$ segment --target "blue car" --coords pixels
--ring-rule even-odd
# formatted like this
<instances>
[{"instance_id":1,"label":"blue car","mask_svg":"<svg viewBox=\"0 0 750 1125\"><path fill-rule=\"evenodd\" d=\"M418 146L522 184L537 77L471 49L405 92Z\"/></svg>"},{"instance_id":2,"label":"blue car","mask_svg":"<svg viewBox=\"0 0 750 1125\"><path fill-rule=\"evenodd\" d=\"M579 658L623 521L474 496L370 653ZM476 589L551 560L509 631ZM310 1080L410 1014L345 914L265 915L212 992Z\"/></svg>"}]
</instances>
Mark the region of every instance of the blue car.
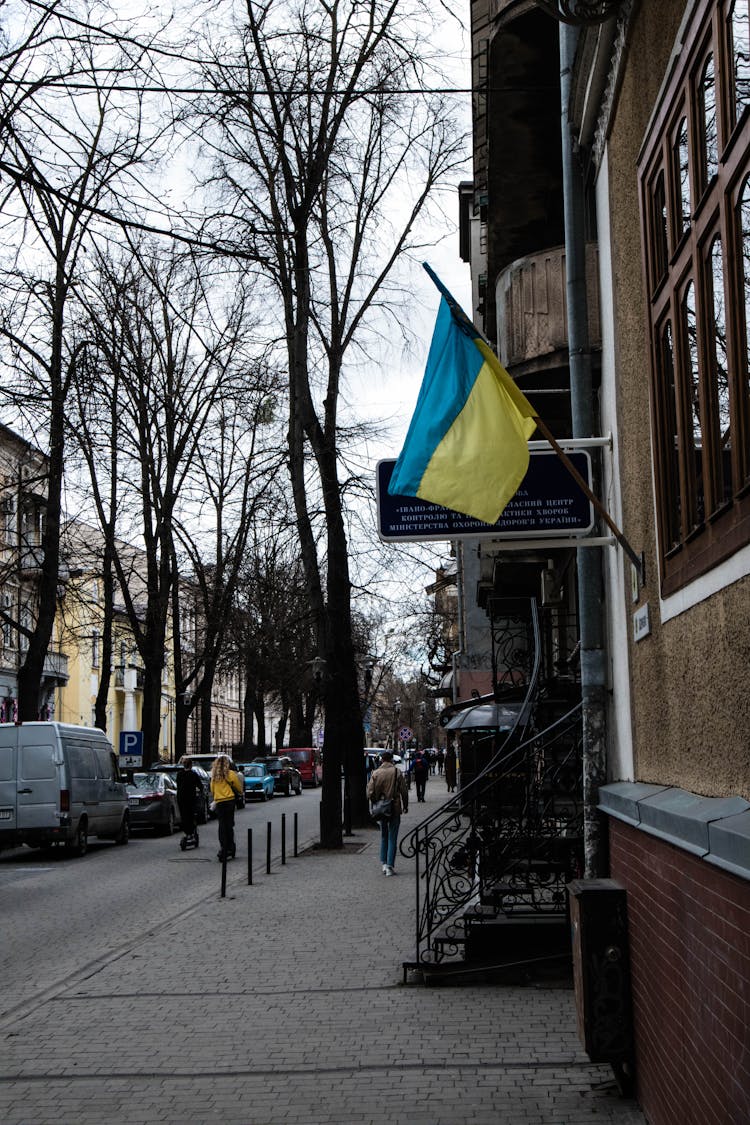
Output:
<instances>
[{"instance_id":1,"label":"blue car","mask_svg":"<svg viewBox=\"0 0 750 1125\"><path fill-rule=\"evenodd\" d=\"M265 801L273 797L274 793L274 777L268 771L263 764L252 763L240 767L244 776L245 799L256 798Z\"/></svg>"}]
</instances>

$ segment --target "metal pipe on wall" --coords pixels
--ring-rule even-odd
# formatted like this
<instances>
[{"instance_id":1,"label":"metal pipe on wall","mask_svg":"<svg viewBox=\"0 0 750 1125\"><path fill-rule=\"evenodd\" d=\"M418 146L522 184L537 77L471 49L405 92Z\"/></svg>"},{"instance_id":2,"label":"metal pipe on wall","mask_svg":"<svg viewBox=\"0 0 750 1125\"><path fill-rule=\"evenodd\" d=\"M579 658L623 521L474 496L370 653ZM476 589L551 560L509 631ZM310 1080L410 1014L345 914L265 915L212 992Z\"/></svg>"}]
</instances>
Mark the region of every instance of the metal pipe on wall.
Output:
<instances>
[{"instance_id":1,"label":"metal pipe on wall","mask_svg":"<svg viewBox=\"0 0 750 1125\"><path fill-rule=\"evenodd\" d=\"M583 177L568 116L573 67L579 34L579 28L560 24L560 66L562 158L566 268L567 317L573 436L583 438L595 436L596 431L588 327L588 307L586 281L586 242ZM602 873L603 851L601 836L601 817L597 809L599 786L606 782L607 744L606 715L606 661L604 641L602 556L599 549L578 549L577 560L583 726L583 797L585 878L594 878Z\"/></svg>"}]
</instances>

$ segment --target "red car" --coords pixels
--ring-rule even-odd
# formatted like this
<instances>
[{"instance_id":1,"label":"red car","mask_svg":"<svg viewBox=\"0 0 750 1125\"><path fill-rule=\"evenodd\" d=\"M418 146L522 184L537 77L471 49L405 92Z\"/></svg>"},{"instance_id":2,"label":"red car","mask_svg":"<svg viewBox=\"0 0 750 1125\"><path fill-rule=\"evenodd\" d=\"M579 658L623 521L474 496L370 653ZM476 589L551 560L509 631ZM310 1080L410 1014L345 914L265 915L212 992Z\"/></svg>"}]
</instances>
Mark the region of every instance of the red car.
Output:
<instances>
[{"instance_id":1,"label":"red car","mask_svg":"<svg viewBox=\"0 0 750 1125\"><path fill-rule=\"evenodd\" d=\"M284 748L280 753L289 758L301 775L303 785L315 787L322 784L322 755L319 748Z\"/></svg>"}]
</instances>

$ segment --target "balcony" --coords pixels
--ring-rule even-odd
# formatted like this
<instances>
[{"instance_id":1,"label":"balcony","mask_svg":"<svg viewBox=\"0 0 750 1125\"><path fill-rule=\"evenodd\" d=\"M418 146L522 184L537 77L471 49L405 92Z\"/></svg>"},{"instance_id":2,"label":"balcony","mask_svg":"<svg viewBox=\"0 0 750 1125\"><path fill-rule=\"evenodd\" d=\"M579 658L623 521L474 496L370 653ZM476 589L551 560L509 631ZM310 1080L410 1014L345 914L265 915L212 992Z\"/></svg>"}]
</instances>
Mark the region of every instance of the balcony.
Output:
<instances>
[{"instance_id":1,"label":"balcony","mask_svg":"<svg viewBox=\"0 0 750 1125\"><path fill-rule=\"evenodd\" d=\"M497 340L500 357L513 375L568 365L568 348L565 251L562 245L516 260L498 275L496 285ZM598 292L598 252L595 242L587 244L586 263L590 346L595 349L601 346Z\"/></svg>"},{"instance_id":2,"label":"balcony","mask_svg":"<svg viewBox=\"0 0 750 1125\"><path fill-rule=\"evenodd\" d=\"M45 658L43 670L43 679L48 683L53 683L57 686L61 686L66 685L69 679L68 664L68 656L57 650L48 650Z\"/></svg>"},{"instance_id":3,"label":"balcony","mask_svg":"<svg viewBox=\"0 0 750 1125\"><path fill-rule=\"evenodd\" d=\"M123 691L142 691L144 686L144 681L145 675L143 669L133 665L125 666L119 665L114 670L113 676L115 689Z\"/></svg>"},{"instance_id":4,"label":"balcony","mask_svg":"<svg viewBox=\"0 0 750 1125\"><path fill-rule=\"evenodd\" d=\"M21 574L26 577L30 577L38 575L42 569L44 557L44 553L41 546L25 546L19 551L18 558L18 567Z\"/></svg>"}]
</instances>

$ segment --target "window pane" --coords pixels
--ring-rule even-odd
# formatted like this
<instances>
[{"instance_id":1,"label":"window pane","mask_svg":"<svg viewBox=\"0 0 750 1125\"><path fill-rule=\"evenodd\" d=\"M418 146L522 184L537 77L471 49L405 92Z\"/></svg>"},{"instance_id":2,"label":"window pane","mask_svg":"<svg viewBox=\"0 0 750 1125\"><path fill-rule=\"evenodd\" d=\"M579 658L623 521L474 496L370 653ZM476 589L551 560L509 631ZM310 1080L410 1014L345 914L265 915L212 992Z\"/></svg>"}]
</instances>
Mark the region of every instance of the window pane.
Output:
<instances>
[{"instance_id":1,"label":"window pane","mask_svg":"<svg viewBox=\"0 0 750 1125\"><path fill-rule=\"evenodd\" d=\"M664 478L663 484L664 498L664 514L665 530L668 541L665 546L667 552L675 547L681 540L681 508L679 482L679 435L677 425L677 405L673 340L671 322L667 322L660 341L660 370L662 390L662 407L664 414L662 431Z\"/></svg>"},{"instance_id":2,"label":"window pane","mask_svg":"<svg viewBox=\"0 0 750 1125\"><path fill-rule=\"evenodd\" d=\"M676 212L676 236L678 240L689 227L691 219L691 205L689 175L689 154L687 121L684 117L680 124L673 152L675 179L678 191L678 204Z\"/></svg>"},{"instance_id":3,"label":"window pane","mask_svg":"<svg viewBox=\"0 0 750 1125\"><path fill-rule=\"evenodd\" d=\"M738 405L738 416L743 416L745 429L740 431L747 433L748 420L747 415L750 392L749 378L750 370L750 180L746 180L740 200L738 217L741 234L742 260L741 278L743 283L744 327L744 369L738 382L743 399ZM750 452L746 439L741 445L743 479L750 477Z\"/></svg>"},{"instance_id":4,"label":"window pane","mask_svg":"<svg viewBox=\"0 0 750 1125\"><path fill-rule=\"evenodd\" d=\"M719 504L732 498L731 460L731 437L727 346L727 330L724 297L724 277L721 239L717 237L712 242L709 261L710 271L710 280L713 302L713 333L714 365L712 394L716 416L716 427L718 431L715 436L716 449L715 458L716 485L714 495L715 502Z\"/></svg>"},{"instance_id":5,"label":"window pane","mask_svg":"<svg viewBox=\"0 0 750 1125\"><path fill-rule=\"evenodd\" d=\"M655 183L652 200L653 256L653 282L656 287L666 272L668 259L667 212L664 173L663 169L659 173Z\"/></svg>"},{"instance_id":6,"label":"window pane","mask_svg":"<svg viewBox=\"0 0 750 1125\"><path fill-rule=\"evenodd\" d=\"M739 120L745 107L750 103L750 0L736 0L731 8L729 17L730 23L731 49L733 61L734 97L734 123Z\"/></svg>"},{"instance_id":7,"label":"window pane","mask_svg":"<svg viewBox=\"0 0 750 1125\"><path fill-rule=\"evenodd\" d=\"M709 55L705 65L699 90L699 116L701 132L701 190L705 189L711 180L718 172L718 144L715 76L713 55Z\"/></svg>"},{"instance_id":8,"label":"window pane","mask_svg":"<svg viewBox=\"0 0 750 1125\"><path fill-rule=\"evenodd\" d=\"M702 522L705 514L702 462L703 445L701 424L700 379L698 356L697 320L694 282L690 281L686 289L682 307L684 340L687 348L688 376L686 385L690 398L690 437L692 449L692 468L694 476L695 489L694 502L692 506L692 522L694 526Z\"/></svg>"}]
</instances>

